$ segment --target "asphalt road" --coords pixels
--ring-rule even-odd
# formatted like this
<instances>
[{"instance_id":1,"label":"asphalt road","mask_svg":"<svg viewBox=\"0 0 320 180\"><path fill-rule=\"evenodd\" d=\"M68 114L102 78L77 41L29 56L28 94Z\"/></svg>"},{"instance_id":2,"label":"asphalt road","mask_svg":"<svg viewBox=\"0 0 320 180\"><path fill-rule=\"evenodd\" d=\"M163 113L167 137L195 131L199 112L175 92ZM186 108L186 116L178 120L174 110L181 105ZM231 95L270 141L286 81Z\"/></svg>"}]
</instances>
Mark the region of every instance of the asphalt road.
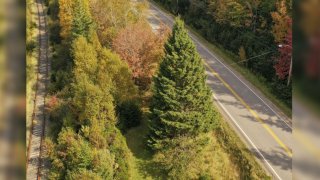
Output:
<instances>
[{"instance_id":1,"label":"asphalt road","mask_svg":"<svg viewBox=\"0 0 320 180\"><path fill-rule=\"evenodd\" d=\"M220 109L227 120L256 156L259 161L271 175L275 179L292 179L292 152L291 148L293 143L292 134L292 123L291 119L287 117L273 104L265 97L251 84L247 81L238 73L231 68L221 59L211 51L203 44L199 40L196 36L189 32L189 34L195 43L198 51L205 61L208 78L207 83L212 88L214 99ZM148 16L148 20L151 26L155 29L159 27L160 22L164 23L170 27L173 25L173 18L153 4L150 4Z\"/></svg>"},{"instance_id":2,"label":"asphalt road","mask_svg":"<svg viewBox=\"0 0 320 180\"><path fill-rule=\"evenodd\" d=\"M293 103L293 120L294 128L293 133L294 141L293 150L294 148L293 169L294 169L293 174L294 179L313 180L320 179L320 118L318 114L308 108L308 104L307 104L298 97L294 96Z\"/></svg>"}]
</instances>

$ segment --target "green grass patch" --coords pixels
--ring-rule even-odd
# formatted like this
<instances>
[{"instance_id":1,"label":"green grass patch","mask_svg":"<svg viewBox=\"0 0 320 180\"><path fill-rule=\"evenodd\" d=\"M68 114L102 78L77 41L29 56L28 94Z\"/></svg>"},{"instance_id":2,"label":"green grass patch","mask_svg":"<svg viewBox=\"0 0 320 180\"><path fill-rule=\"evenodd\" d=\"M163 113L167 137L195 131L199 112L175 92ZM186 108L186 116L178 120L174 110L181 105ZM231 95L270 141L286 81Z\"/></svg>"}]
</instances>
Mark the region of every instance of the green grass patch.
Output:
<instances>
[{"instance_id":1,"label":"green grass patch","mask_svg":"<svg viewBox=\"0 0 320 180\"><path fill-rule=\"evenodd\" d=\"M268 85L268 84L262 77L257 75L253 73L248 69L242 65L237 63L240 59L235 55L216 44L211 43L204 38L197 30L190 26L186 25L187 29L195 35L199 41L205 45L209 50L215 53L219 59L223 60L223 62L227 63L229 67L230 67L240 74L248 81L252 84L280 109L281 109L283 113L289 117L291 117L292 111L291 107L290 107L278 98L276 96ZM157 7L164 11L167 14L174 18L174 16L159 3L154 1L152 1L152 3L157 5Z\"/></svg>"},{"instance_id":2,"label":"green grass patch","mask_svg":"<svg viewBox=\"0 0 320 180\"><path fill-rule=\"evenodd\" d=\"M231 128L227 122L222 120L219 128L215 131L215 135L216 135L219 142L223 149L231 155L232 161L236 163L239 169L240 175L240 179L271 179L271 178L257 161L252 153L237 135L233 129Z\"/></svg>"},{"instance_id":3,"label":"green grass patch","mask_svg":"<svg viewBox=\"0 0 320 180\"><path fill-rule=\"evenodd\" d=\"M135 163L136 168L135 170L136 174L133 175L136 176L132 179L144 179L148 180L155 179L164 179L164 174L157 168L157 164L152 161L152 154L148 150L146 144L146 140L148 132L148 122L147 117L149 113L147 108L143 108L143 116L144 116L139 126L128 130L125 136L127 143L127 144L133 155Z\"/></svg>"},{"instance_id":4,"label":"green grass patch","mask_svg":"<svg viewBox=\"0 0 320 180\"><path fill-rule=\"evenodd\" d=\"M144 101L142 111L143 109L143 119L140 125L127 131L125 135L127 144L133 155L136 167L136 173L134 179L140 180L144 179L151 180L166 179L166 175L159 169L157 164L152 160L152 153L148 149L146 145L146 140L148 132L148 122L149 108L148 110L149 99L151 95L149 91L147 97L143 97ZM215 175L214 179L239 179L240 175L239 169L232 159L231 155L222 145L218 139L219 138L216 133L212 133L212 144L208 155L216 162L214 166L211 170Z\"/></svg>"}]
</instances>

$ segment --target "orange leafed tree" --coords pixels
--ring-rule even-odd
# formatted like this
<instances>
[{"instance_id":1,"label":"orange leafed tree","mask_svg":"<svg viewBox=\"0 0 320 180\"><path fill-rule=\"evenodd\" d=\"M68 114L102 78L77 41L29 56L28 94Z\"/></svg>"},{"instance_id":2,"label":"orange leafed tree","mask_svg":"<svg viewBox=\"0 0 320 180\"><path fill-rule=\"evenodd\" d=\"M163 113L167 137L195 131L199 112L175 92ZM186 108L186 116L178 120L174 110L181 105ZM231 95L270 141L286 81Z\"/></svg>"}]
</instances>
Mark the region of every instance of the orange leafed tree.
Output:
<instances>
[{"instance_id":1,"label":"orange leafed tree","mask_svg":"<svg viewBox=\"0 0 320 180\"><path fill-rule=\"evenodd\" d=\"M158 32L153 32L151 27L144 21L139 21L136 23L128 26L120 31L113 41L112 45L114 50L119 54L121 58L127 62L131 70L136 84L142 88L146 88L151 81L151 78L161 57L163 53L163 45L165 41L169 31L166 27L162 25L157 31Z\"/></svg>"},{"instance_id":2,"label":"orange leafed tree","mask_svg":"<svg viewBox=\"0 0 320 180\"><path fill-rule=\"evenodd\" d=\"M272 28L272 31L274 35L275 41L278 43L283 43L285 40L288 33L288 30L291 29L291 26L289 22L291 18L290 17L288 14L287 9L286 2L285 0L281 0L277 3L276 8L277 6L277 11L271 13L272 18L274 22L274 24Z\"/></svg>"}]
</instances>

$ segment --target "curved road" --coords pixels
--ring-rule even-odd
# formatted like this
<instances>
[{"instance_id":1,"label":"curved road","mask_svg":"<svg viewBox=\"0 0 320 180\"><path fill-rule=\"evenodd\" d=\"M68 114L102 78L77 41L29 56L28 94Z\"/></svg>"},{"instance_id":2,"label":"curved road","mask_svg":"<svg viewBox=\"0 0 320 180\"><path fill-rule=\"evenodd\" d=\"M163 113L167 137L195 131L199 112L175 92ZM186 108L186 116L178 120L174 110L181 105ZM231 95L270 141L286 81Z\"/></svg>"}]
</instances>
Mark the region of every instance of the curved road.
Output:
<instances>
[{"instance_id":1,"label":"curved road","mask_svg":"<svg viewBox=\"0 0 320 180\"><path fill-rule=\"evenodd\" d=\"M212 89L214 99L218 106L222 111L224 116L239 135L244 140L251 151L252 151L274 179L283 179L285 180L292 179L292 152L291 148L293 143L292 134L292 123L291 119L287 117L272 103L265 97L252 85L239 74L233 70L220 59L202 43L193 33L189 32L190 36L194 41L198 51L205 61L208 78L207 82ZM163 11L154 4L150 2L148 21L154 29L158 28L161 22L171 27L174 22L173 17Z\"/></svg>"},{"instance_id":2,"label":"curved road","mask_svg":"<svg viewBox=\"0 0 320 180\"><path fill-rule=\"evenodd\" d=\"M28 149L27 160L27 179L41 179L41 168L43 167L42 158L42 145L43 137L45 133L45 126L46 118L45 111L46 89L48 81L49 62L48 61L48 39L46 19L46 15L43 4L42 0L36 0L36 4L38 12L37 14L38 18L37 26L39 31L38 37L39 45L38 70L35 103L34 111L32 121L32 131L30 137L30 141Z\"/></svg>"}]
</instances>

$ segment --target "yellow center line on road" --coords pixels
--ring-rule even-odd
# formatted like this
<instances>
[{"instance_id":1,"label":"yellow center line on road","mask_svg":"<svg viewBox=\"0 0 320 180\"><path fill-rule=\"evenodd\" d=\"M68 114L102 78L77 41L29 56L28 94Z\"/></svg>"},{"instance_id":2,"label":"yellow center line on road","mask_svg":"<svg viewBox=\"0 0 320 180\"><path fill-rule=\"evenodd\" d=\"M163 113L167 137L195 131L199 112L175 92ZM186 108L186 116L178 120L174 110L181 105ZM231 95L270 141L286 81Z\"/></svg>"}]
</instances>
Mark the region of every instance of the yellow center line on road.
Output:
<instances>
[{"instance_id":1,"label":"yellow center line on road","mask_svg":"<svg viewBox=\"0 0 320 180\"><path fill-rule=\"evenodd\" d=\"M273 138L285 151L289 157L292 157L292 151L284 144L270 127L266 124L264 122L252 108L236 93L227 82L224 81L219 74L215 71L203 60L204 64L208 67L213 75L217 77L232 94L244 105L258 122L260 122L267 131ZM154 15L155 14L149 13L160 22L162 22L163 21Z\"/></svg>"},{"instance_id":2,"label":"yellow center line on road","mask_svg":"<svg viewBox=\"0 0 320 180\"><path fill-rule=\"evenodd\" d=\"M254 117L257 121L261 123L263 126L274 139L286 152L288 155L288 156L292 157L292 152L279 138L274 132L268 125L264 123L264 120L260 118L258 114L234 91L228 83L223 80L219 74L215 71L203 60L204 63L206 67L208 67L212 74L217 77L230 92L243 104Z\"/></svg>"}]
</instances>

